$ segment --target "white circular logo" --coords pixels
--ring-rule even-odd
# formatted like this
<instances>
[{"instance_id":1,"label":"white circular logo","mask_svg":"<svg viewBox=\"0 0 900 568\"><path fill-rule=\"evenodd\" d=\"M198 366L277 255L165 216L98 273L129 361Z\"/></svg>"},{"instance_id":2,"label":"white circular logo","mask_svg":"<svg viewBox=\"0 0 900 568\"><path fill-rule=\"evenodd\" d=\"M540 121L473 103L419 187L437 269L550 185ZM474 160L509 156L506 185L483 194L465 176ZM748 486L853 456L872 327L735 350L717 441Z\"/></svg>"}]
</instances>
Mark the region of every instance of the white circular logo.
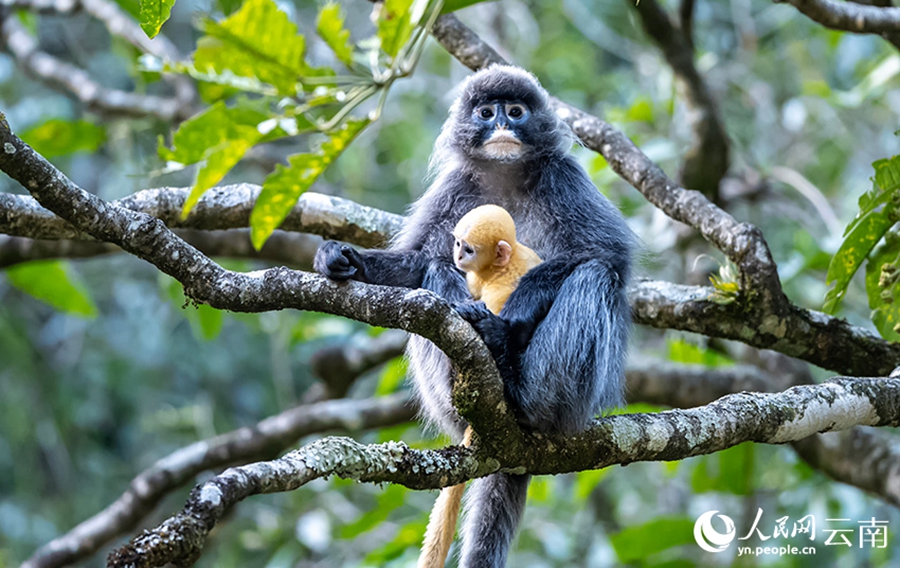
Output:
<instances>
[{"instance_id":1,"label":"white circular logo","mask_svg":"<svg viewBox=\"0 0 900 568\"><path fill-rule=\"evenodd\" d=\"M698 545L705 551L715 553L725 550L735 537L735 526L733 521L730 517L721 514L717 515L718 510L713 510L705 513L700 516L695 523L694 528L694 538ZM725 526L725 532L721 533L714 529L712 525L712 519L714 515L723 521Z\"/></svg>"}]
</instances>

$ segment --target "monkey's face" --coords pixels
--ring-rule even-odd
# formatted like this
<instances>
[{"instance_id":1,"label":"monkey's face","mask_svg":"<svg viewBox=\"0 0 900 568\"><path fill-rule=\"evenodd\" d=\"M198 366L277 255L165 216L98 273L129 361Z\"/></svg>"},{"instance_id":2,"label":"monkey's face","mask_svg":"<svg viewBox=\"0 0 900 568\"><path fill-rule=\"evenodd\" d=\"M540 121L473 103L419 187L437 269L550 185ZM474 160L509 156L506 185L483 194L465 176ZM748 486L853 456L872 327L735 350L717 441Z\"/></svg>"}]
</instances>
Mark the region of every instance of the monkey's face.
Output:
<instances>
[{"instance_id":1,"label":"monkey's face","mask_svg":"<svg viewBox=\"0 0 900 568\"><path fill-rule=\"evenodd\" d=\"M521 158L525 150L523 139L521 134L526 127L531 115L530 111L523 103L516 101L493 101L475 107L472 113L472 120L480 139L475 148L486 158L499 161L513 161Z\"/></svg>"},{"instance_id":2,"label":"monkey's face","mask_svg":"<svg viewBox=\"0 0 900 568\"><path fill-rule=\"evenodd\" d=\"M454 254L453 256L455 265L461 270L465 272L478 272L482 267L478 259L482 256L476 248L468 243L464 238L459 237L455 237L454 248Z\"/></svg>"}]
</instances>

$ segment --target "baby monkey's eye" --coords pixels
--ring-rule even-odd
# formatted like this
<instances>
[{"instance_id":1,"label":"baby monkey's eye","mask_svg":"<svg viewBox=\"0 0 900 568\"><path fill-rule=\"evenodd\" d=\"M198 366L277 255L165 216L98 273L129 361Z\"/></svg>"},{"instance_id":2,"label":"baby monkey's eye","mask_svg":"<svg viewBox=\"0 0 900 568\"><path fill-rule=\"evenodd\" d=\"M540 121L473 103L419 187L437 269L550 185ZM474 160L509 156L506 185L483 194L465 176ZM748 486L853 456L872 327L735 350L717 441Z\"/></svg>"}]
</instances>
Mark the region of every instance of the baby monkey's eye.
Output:
<instances>
[{"instance_id":1,"label":"baby monkey's eye","mask_svg":"<svg viewBox=\"0 0 900 568\"><path fill-rule=\"evenodd\" d=\"M472 247L467 245L464 249L467 254L472 254L475 252L473 248Z\"/></svg>"}]
</instances>

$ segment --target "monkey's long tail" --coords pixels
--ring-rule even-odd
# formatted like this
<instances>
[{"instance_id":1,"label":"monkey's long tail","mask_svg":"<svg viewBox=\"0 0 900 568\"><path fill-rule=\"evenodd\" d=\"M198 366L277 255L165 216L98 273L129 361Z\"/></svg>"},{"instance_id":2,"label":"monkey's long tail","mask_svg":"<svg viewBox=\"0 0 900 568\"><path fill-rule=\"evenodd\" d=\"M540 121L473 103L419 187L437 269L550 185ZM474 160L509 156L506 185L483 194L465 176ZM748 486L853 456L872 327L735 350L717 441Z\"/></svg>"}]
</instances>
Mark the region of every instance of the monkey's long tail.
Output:
<instances>
[{"instance_id":1,"label":"monkey's long tail","mask_svg":"<svg viewBox=\"0 0 900 568\"><path fill-rule=\"evenodd\" d=\"M417 568L443 568L455 534L460 507L466 484L462 483L457 485L442 489L436 501L430 514L425 536L417 566ZM471 427L467 427L464 434L463 446L467 447L471 445L472 431Z\"/></svg>"}]
</instances>

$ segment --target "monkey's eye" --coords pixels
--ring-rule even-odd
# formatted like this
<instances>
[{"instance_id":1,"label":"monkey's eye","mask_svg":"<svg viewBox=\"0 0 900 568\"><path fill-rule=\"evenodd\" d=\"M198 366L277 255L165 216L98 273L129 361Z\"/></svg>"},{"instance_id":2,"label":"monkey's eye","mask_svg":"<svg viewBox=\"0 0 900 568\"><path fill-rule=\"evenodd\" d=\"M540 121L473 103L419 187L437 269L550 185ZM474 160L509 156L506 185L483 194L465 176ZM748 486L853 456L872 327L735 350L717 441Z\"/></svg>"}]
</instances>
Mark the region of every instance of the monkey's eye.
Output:
<instances>
[{"instance_id":1,"label":"monkey's eye","mask_svg":"<svg viewBox=\"0 0 900 568\"><path fill-rule=\"evenodd\" d=\"M489 120L494 117L494 109L490 106L483 106L475 110L478 117L484 120Z\"/></svg>"},{"instance_id":2,"label":"monkey's eye","mask_svg":"<svg viewBox=\"0 0 900 568\"><path fill-rule=\"evenodd\" d=\"M519 104L510 104L506 106L506 113L509 118L515 121L523 118L527 116L527 109L523 105Z\"/></svg>"},{"instance_id":3,"label":"monkey's eye","mask_svg":"<svg viewBox=\"0 0 900 568\"><path fill-rule=\"evenodd\" d=\"M475 252L473 248L471 246L467 245L463 248L466 253L471 255L472 254Z\"/></svg>"}]
</instances>

